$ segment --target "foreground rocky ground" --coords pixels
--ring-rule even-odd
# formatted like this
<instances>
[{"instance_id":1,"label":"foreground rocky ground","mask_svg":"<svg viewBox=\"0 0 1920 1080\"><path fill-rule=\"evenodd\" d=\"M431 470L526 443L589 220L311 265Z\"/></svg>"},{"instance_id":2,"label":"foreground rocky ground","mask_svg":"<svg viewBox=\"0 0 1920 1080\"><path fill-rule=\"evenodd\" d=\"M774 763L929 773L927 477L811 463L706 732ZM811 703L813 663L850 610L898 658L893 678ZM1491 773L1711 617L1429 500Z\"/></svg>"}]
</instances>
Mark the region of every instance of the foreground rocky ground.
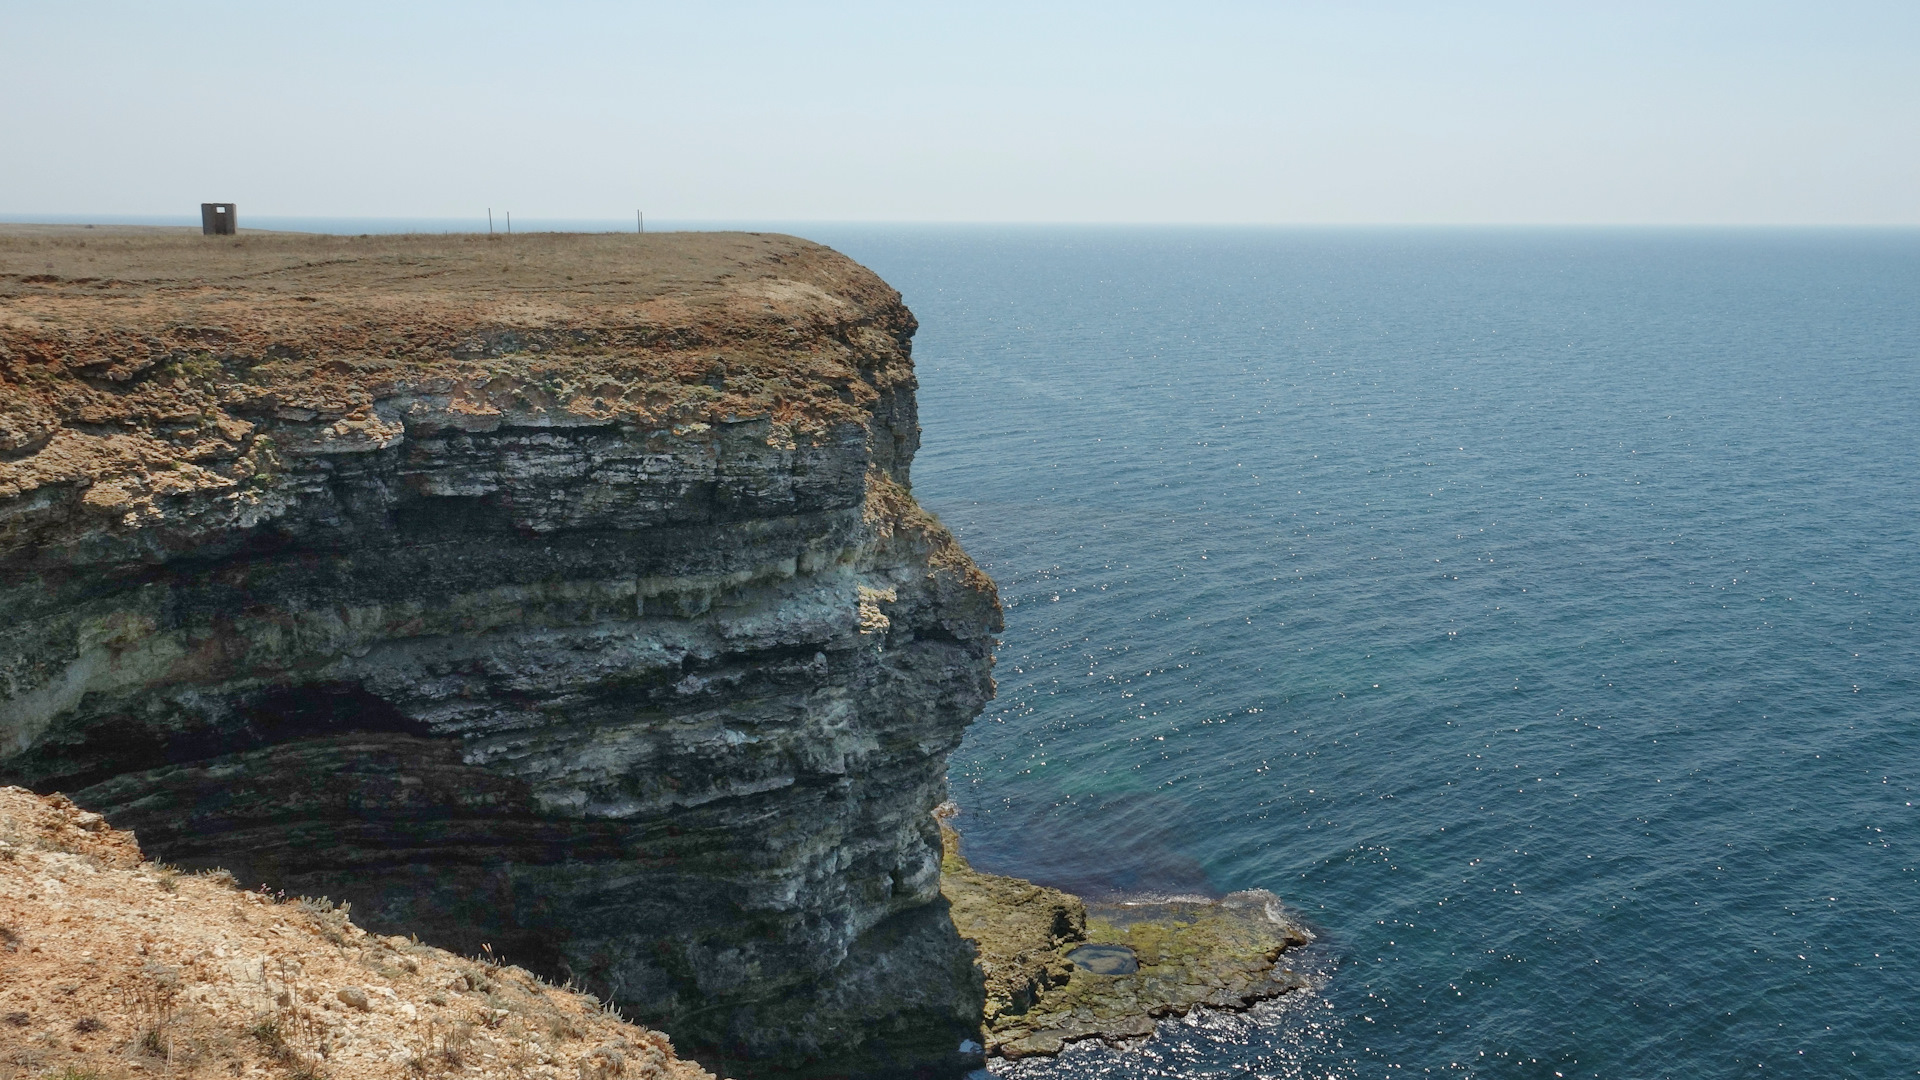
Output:
<instances>
[{"instance_id":1,"label":"foreground rocky ground","mask_svg":"<svg viewBox=\"0 0 1920 1080\"><path fill-rule=\"evenodd\" d=\"M1076 896L1026 881L975 871L960 853L958 834L943 822L943 889L961 935L976 943L986 983L984 1034L987 1054L1007 1058L1055 1054L1067 1043L1092 1037L1113 1041L1147 1037L1159 1018L1184 1015L1195 1007L1239 1009L1307 985L1307 980L1284 966L1283 952L1312 940L1311 932L1287 917L1274 894L1257 890L1231 894L1217 901L1119 902L1088 904Z\"/></svg>"},{"instance_id":2,"label":"foreground rocky ground","mask_svg":"<svg viewBox=\"0 0 1920 1080\"><path fill-rule=\"evenodd\" d=\"M190 875L144 860L134 838L58 796L40 797L19 788L0 788L0 1077L292 1077L304 1080L444 1076L664 1080L711 1080L711 1073L677 1058L667 1038L604 1013L593 998L543 983L522 969L462 957L403 938L370 935L329 903L242 891L223 873Z\"/></svg>"}]
</instances>

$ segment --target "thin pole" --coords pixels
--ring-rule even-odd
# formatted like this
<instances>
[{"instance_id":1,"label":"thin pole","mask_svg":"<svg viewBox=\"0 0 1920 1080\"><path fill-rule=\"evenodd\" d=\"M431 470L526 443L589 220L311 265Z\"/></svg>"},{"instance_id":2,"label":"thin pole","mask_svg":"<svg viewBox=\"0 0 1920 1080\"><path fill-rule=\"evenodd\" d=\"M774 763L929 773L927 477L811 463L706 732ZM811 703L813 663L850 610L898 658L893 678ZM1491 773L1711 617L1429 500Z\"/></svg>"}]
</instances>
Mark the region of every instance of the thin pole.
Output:
<instances>
[{"instance_id":1,"label":"thin pole","mask_svg":"<svg viewBox=\"0 0 1920 1080\"><path fill-rule=\"evenodd\" d=\"M489 226L489 234L491 237L494 233L494 225L490 206L487 210L487 214Z\"/></svg>"},{"instance_id":2,"label":"thin pole","mask_svg":"<svg viewBox=\"0 0 1920 1080\"><path fill-rule=\"evenodd\" d=\"M511 211L506 211L506 223L508 235L512 236L511 215Z\"/></svg>"},{"instance_id":3,"label":"thin pole","mask_svg":"<svg viewBox=\"0 0 1920 1080\"><path fill-rule=\"evenodd\" d=\"M641 211L636 210L637 233L644 233L644 219Z\"/></svg>"}]
</instances>

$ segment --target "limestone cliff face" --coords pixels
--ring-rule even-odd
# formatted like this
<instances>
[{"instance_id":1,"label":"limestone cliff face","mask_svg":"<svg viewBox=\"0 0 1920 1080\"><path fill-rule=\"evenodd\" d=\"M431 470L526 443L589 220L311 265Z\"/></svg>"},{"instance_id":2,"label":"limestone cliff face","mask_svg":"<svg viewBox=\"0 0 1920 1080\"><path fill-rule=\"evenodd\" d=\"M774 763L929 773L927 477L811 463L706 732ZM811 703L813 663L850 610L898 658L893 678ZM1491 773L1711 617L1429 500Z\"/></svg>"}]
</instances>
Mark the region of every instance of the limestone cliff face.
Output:
<instances>
[{"instance_id":1,"label":"limestone cliff face","mask_svg":"<svg viewBox=\"0 0 1920 1080\"><path fill-rule=\"evenodd\" d=\"M514 962L594 988L736 1074L786 1066L859 1071L958 1066L951 1049L979 1023L979 979L939 897L940 842L930 812L944 799L946 758L987 698L999 606L990 583L908 493L917 436L909 342L915 323L891 288L840 255L787 237L719 236L452 238L190 237L51 234L0 236L0 783L60 791L137 835L153 857L352 903L359 922L471 954L485 942Z\"/></svg>"}]
</instances>

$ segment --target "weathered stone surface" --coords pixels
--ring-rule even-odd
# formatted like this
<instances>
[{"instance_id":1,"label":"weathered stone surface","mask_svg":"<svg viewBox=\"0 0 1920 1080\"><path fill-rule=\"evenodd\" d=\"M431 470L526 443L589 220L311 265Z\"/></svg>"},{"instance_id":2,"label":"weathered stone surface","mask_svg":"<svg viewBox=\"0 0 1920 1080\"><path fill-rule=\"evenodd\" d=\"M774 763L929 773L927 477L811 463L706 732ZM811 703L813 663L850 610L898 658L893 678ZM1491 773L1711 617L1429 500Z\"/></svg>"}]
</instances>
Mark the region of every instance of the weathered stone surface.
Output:
<instances>
[{"instance_id":1,"label":"weathered stone surface","mask_svg":"<svg viewBox=\"0 0 1920 1080\"><path fill-rule=\"evenodd\" d=\"M943 848L942 891L951 905L953 921L961 934L975 945L985 985L984 1025L991 1033L1004 1017L1026 1014L1047 990L1068 984L1073 968L1065 953L1086 939L1086 906L1077 896L1015 878L983 873L972 868L960 852L958 834L947 822L953 810L943 806L940 825Z\"/></svg>"},{"instance_id":2,"label":"weathered stone surface","mask_svg":"<svg viewBox=\"0 0 1920 1080\"><path fill-rule=\"evenodd\" d=\"M1274 894L1259 890L1233 893L1221 899L1094 903L1025 881L976 871L959 855L957 834L943 822L943 887L961 935L975 943L986 979L985 1043L988 1053L1009 1058L1058 1053L1065 1043L1087 1038L1124 1039L1150 1036L1156 1019L1183 1015L1196 1006L1239 1009L1307 984L1279 963L1285 949L1312 941L1312 934L1286 915ZM1073 963L1068 954L1087 944L1120 946L1132 953L1138 969L1124 974L1101 974Z\"/></svg>"},{"instance_id":3,"label":"weathered stone surface","mask_svg":"<svg viewBox=\"0 0 1920 1080\"><path fill-rule=\"evenodd\" d=\"M473 954L483 943L520 964L593 988L735 1076L775 1067L852 1072L963 1065L952 1050L978 1024L980 981L939 897L939 847L930 812L945 796L945 760L986 698L999 607L991 585L908 491L917 439L907 311L883 282L833 252L786 237L744 236L462 238L98 237L0 237L0 671L0 780L67 792L173 864L227 867L243 880L350 901L363 924Z\"/></svg>"}]
</instances>

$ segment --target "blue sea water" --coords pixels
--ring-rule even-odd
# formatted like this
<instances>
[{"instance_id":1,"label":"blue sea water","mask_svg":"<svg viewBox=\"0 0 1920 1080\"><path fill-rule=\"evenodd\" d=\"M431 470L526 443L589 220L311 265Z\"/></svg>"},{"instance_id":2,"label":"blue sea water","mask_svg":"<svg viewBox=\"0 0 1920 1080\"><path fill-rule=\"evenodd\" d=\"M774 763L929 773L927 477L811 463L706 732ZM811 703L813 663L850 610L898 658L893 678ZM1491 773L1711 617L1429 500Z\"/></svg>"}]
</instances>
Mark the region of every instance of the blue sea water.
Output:
<instances>
[{"instance_id":1,"label":"blue sea water","mask_svg":"<svg viewBox=\"0 0 1920 1080\"><path fill-rule=\"evenodd\" d=\"M999 583L1008 611L996 701L970 732L950 772L968 852L978 866L1098 894L1273 889L1321 935L1307 957L1319 988L1246 1015L1196 1018L1140 1048L1083 1050L1007 1071L1043 1077L1391 1077L1429 1073L1495 1077L1895 1076L1920 1073L1920 547L1920 233L1905 231L840 229L809 230L881 272L916 311L924 440L914 487Z\"/></svg>"}]
</instances>

